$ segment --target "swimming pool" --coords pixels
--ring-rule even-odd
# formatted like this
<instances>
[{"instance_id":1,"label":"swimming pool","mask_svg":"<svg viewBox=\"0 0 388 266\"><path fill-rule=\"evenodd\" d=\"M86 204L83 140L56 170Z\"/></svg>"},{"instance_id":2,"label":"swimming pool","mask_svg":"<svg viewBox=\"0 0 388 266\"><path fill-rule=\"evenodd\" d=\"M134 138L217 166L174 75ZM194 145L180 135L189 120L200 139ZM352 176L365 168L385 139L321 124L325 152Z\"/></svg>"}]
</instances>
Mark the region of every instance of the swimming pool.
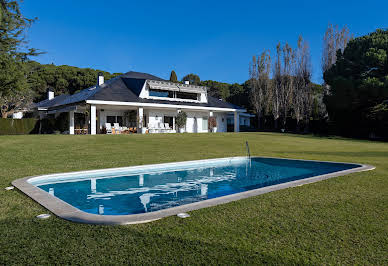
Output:
<instances>
[{"instance_id":1,"label":"swimming pool","mask_svg":"<svg viewBox=\"0 0 388 266\"><path fill-rule=\"evenodd\" d=\"M16 180L14 185L44 206L59 216L72 221L109 224L115 224L145 222L186 211L197 209L268 192L287 187L314 182L331 177L364 170L369 170L374 167L356 164L255 157L251 158L241 157L226 158L119 168L47 175Z\"/></svg>"}]
</instances>

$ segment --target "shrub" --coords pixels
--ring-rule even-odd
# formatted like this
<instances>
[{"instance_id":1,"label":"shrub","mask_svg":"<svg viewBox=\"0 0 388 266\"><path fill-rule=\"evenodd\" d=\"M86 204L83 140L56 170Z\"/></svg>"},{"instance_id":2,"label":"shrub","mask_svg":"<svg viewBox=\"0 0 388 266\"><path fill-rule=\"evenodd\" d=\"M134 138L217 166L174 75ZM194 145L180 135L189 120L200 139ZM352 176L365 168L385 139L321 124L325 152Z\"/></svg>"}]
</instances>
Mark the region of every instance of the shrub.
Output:
<instances>
[{"instance_id":1,"label":"shrub","mask_svg":"<svg viewBox=\"0 0 388 266\"><path fill-rule=\"evenodd\" d=\"M24 134L28 134L32 133L38 121L37 120L33 118L13 119L5 118L1 118L0 121L0 135L7 135Z\"/></svg>"},{"instance_id":2,"label":"shrub","mask_svg":"<svg viewBox=\"0 0 388 266\"><path fill-rule=\"evenodd\" d=\"M209 128L213 128L217 127L217 120L214 116L210 116L208 122Z\"/></svg>"},{"instance_id":3,"label":"shrub","mask_svg":"<svg viewBox=\"0 0 388 266\"><path fill-rule=\"evenodd\" d=\"M176 124L178 128L182 128L185 127L187 119L187 114L183 111L179 112L176 118Z\"/></svg>"}]
</instances>

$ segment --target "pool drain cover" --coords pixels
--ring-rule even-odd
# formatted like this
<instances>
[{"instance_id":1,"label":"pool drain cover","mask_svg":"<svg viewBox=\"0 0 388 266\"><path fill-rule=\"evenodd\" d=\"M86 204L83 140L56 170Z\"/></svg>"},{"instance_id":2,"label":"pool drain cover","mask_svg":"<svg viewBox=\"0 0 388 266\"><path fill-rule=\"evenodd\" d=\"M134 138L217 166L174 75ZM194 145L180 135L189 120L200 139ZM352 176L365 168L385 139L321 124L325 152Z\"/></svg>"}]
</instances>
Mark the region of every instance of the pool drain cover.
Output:
<instances>
[{"instance_id":1,"label":"pool drain cover","mask_svg":"<svg viewBox=\"0 0 388 266\"><path fill-rule=\"evenodd\" d=\"M178 213L177 216L181 218L187 218L191 216L187 213Z\"/></svg>"}]
</instances>

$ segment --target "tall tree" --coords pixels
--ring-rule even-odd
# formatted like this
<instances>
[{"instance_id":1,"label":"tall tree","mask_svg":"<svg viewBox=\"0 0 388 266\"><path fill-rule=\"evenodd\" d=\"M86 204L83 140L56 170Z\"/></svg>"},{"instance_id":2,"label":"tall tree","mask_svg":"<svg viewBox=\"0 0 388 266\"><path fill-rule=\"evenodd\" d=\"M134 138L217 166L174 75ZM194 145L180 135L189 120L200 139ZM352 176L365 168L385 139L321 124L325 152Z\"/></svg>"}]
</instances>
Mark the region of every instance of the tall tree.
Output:
<instances>
[{"instance_id":1,"label":"tall tree","mask_svg":"<svg viewBox=\"0 0 388 266\"><path fill-rule=\"evenodd\" d=\"M282 54L282 61L281 65L282 71L281 70L280 92L279 96L280 102L280 107L282 114L282 128L285 129L286 127L286 123L289 112L293 94L294 84L294 79L293 72L295 64L295 55L293 49L287 42L281 50Z\"/></svg>"},{"instance_id":2,"label":"tall tree","mask_svg":"<svg viewBox=\"0 0 388 266\"><path fill-rule=\"evenodd\" d=\"M297 131L299 132L300 125L300 121L305 117L306 119L306 123L308 123L310 114L311 114L312 105L311 72L312 74L311 65L311 59L309 47L308 43L300 36L298 40L297 49L295 54L296 58L295 63L295 69L294 78L295 78L293 95L292 100L292 107L293 111L297 124ZM318 109L318 102L316 102L317 107Z\"/></svg>"},{"instance_id":3,"label":"tall tree","mask_svg":"<svg viewBox=\"0 0 388 266\"><path fill-rule=\"evenodd\" d=\"M27 85L24 61L28 60L29 56L38 55L36 49L27 47L25 39L25 30L36 20L25 18L21 13L18 1L0 0L0 79L0 100L2 117L6 117L14 112L17 108L21 108L24 104L26 106L31 98L26 96L32 94Z\"/></svg>"},{"instance_id":4,"label":"tall tree","mask_svg":"<svg viewBox=\"0 0 388 266\"><path fill-rule=\"evenodd\" d=\"M330 87L330 94L325 96L325 101L329 114L330 118L342 132L337 132L349 135L367 135L373 126L369 118L369 114L375 107L388 99L388 30L379 29L365 36L359 37L350 41L342 53L340 49L337 52L337 60L335 64L324 73L324 80Z\"/></svg>"},{"instance_id":5,"label":"tall tree","mask_svg":"<svg viewBox=\"0 0 388 266\"><path fill-rule=\"evenodd\" d=\"M170 76L170 81L173 82L178 82L177 76L174 70L172 70Z\"/></svg>"},{"instance_id":6,"label":"tall tree","mask_svg":"<svg viewBox=\"0 0 388 266\"><path fill-rule=\"evenodd\" d=\"M258 122L258 128L261 128L263 113L269 108L266 108L271 99L268 96L271 94L269 93L270 87L270 79L269 75L271 67L271 60L269 52L265 51L256 59L255 55L253 58L250 67L250 80L251 86L250 97L252 105L254 108L257 116Z\"/></svg>"},{"instance_id":7,"label":"tall tree","mask_svg":"<svg viewBox=\"0 0 388 266\"><path fill-rule=\"evenodd\" d=\"M182 79L183 83L185 81L189 81L191 85L192 84L195 85L199 85L201 81L199 76L195 74L191 73L192 74L189 74L183 77Z\"/></svg>"},{"instance_id":8,"label":"tall tree","mask_svg":"<svg viewBox=\"0 0 388 266\"><path fill-rule=\"evenodd\" d=\"M281 51L281 45L279 42L276 47L276 57L273 69L273 74L272 91L271 96L272 94L272 107L271 109L275 125L274 124L275 129L278 129L278 121L280 116L281 108L281 101L282 79L282 72Z\"/></svg>"},{"instance_id":9,"label":"tall tree","mask_svg":"<svg viewBox=\"0 0 388 266\"><path fill-rule=\"evenodd\" d=\"M329 24L324 35L323 42L323 48L322 57L321 61L322 73L324 73L336 62L337 58L337 51L339 50L343 52L348 43L352 38L348 28L346 25L340 29L338 25L333 26L332 24ZM329 86L326 84L324 84L325 92L326 94L329 93Z\"/></svg>"},{"instance_id":10,"label":"tall tree","mask_svg":"<svg viewBox=\"0 0 388 266\"><path fill-rule=\"evenodd\" d=\"M6 54L0 54L0 101L1 117L6 118L14 112L14 110L27 108L32 102L33 96L32 92L29 88L25 76L25 66L22 62L16 61L10 55Z\"/></svg>"}]
</instances>

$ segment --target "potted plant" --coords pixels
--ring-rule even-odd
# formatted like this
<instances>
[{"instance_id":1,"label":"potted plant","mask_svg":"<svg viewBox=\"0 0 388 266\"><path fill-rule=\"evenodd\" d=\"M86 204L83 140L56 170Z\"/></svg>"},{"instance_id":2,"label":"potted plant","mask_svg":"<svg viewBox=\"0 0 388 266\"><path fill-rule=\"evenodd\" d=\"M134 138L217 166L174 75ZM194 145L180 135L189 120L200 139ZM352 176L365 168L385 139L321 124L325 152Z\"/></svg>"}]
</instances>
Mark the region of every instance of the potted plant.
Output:
<instances>
[{"instance_id":1,"label":"potted plant","mask_svg":"<svg viewBox=\"0 0 388 266\"><path fill-rule=\"evenodd\" d=\"M176 117L176 125L180 133L183 133L184 132L184 128L186 124L187 118L187 114L184 112L182 111L178 113Z\"/></svg>"},{"instance_id":2,"label":"potted plant","mask_svg":"<svg viewBox=\"0 0 388 266\"><path fill-rule=\"evenodd\" d=\"M212 116L213 117L209 117L208 121L208 125L212 133L213 131L213 133L217 132L217 124L216 117Z\"/></svg>"}]
</instances>

